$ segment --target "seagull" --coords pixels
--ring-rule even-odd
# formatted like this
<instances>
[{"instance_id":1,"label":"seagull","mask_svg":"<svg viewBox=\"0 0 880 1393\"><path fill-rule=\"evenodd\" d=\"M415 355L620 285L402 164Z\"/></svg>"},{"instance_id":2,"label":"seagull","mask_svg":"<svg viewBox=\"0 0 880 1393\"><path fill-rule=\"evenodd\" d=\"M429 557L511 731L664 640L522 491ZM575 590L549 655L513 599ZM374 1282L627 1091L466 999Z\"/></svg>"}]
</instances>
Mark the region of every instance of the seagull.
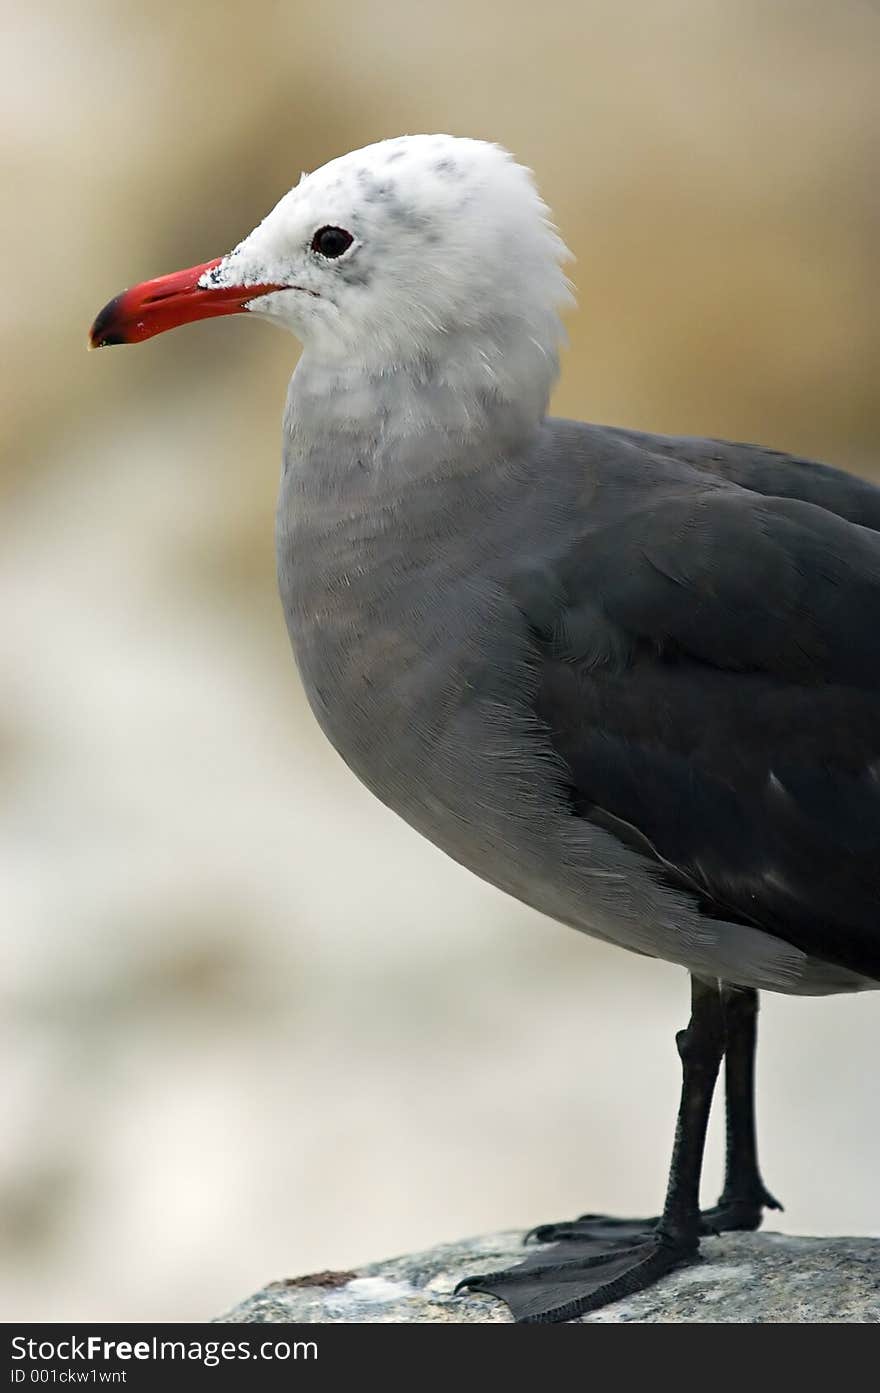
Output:
<instances>
[{"instance_id":1,"label":"seagull","mask_svg":"<svg viewBox=\"0 0 880 1393\"><path fill-rule=\"evenodd\" d=\"M528 171L497 144L442 134L392 138L336 159L304 177L229 255L125 290L100 311L89 335L93 347L139 342L193 320L242 312L273 320L296 335L303 349L287 393L276 541L280 593L296 661L314 716L342 759L375 796L456 861L518 900L590 936L685 967L691 978L690 1022L676 1037L683 1082L665 1203L657 1218L618 1219L592 1214L535 1228L522 1264L464 1277L458 1287L500 1297L522 1323L567 1321L641 1289L696 1258L702 1234L758 1228L765 1210L781 1208L762 1181L756 1146L754 1068L759 990L810 996L878 988L880 976L880 490L842 470L753 445L651 434L547 416L571 289L563 268L569 256ZM718 1205L700 1213L699 1184L710 1105L723 1059L726 1091L727 1169Z\"/></svg>"}]
</instances>

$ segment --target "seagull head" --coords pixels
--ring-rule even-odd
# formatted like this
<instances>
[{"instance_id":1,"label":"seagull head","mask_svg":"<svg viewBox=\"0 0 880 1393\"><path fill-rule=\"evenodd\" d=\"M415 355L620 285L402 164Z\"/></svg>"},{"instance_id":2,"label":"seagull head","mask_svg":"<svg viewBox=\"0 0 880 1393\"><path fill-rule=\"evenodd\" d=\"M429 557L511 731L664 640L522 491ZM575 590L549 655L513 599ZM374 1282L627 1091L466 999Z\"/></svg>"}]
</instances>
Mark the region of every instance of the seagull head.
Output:
<instances>
[{"instance_id":1,"label":"seagull head","mask_svg":"<svg viewBox=\"0 0 880 1393\"><path fill-rule=\"evenodd\" d=\"M274 320L295 333L311 357L383 370L445 356L468 339L500 347L517 338L554 363L560 335L559 310L570 297L562 263L568 256L528 171L496 144L445 135L416 135L387 140L335 159L302 179L245 239L224 257L138 285L120 294L99 313L90 333L91 347L137 342L196 319L243 312Z\"/></svg>"}]
</instances>

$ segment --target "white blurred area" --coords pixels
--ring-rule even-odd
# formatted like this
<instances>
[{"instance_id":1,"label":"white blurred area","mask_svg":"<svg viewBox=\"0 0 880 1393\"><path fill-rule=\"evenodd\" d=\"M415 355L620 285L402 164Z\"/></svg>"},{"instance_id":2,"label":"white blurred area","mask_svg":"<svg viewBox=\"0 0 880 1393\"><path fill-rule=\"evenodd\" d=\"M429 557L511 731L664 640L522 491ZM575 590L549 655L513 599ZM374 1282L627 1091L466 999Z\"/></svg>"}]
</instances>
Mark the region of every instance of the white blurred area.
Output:
<instances>
[{"instance_id":1,"label":"white blurred area","mask_svg":"<svg viewBox=\"0 0 880 1393\"><path fill-rule=\"evenodd\" d=\"M876 9L867 4L581 2L475 7L456 0L432 13L394 0L350 6L52 2L6 17L16 55L0 88L5 164L4 392L0 522L0 915L0 1313L5 1320L207 1319L269 1279L377 1258L470 1234L597 1210L650 1214L662 1200L679 1082L673 1035L688 1014L685 973L586 940L505 899L444 858L369 797L320 738L300 692L274 587L272 532L282 395L298 349L292 339L245 318L190 328L138 348L85 355L85 330L102 303L126 284L216 255L233 245L306 168L379 137L427 128L499 139L533 167L577 258L578 297L557 411L646 428L757 439L870 473L878 464ZM819 1001L764 998L759 1076L763 1166L789 1232L880 1233L877 996ZM708 1200L720 1184L720 1137L707 1165Z\"/></svg>"}]
</instances>

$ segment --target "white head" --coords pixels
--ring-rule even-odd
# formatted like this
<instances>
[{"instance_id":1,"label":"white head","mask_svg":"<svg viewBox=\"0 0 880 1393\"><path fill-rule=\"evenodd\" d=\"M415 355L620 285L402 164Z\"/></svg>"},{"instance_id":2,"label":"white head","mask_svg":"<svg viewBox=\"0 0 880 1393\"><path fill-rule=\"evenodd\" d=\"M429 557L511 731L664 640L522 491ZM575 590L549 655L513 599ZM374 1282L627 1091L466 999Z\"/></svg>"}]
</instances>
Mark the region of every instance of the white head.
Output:
<instances>
[{"instance_id":1,"label":"white head","mask_svg":"<svg viewBox=\"0 0 880 1393\"><path fill-rule=\"evenodd\" d=\"M304 345L306 359L333 371L355 370L381 376L400 368L432 370L451 360L492 384L500 396L546 398L556 374L557 348L562 334L558 311L571 298L561 264L568 255L526 170L498 145L445 135L416 135L387 140L343 156L302 178L249 236L220 261L123 293L97 319L92 340L100 344L142 338L190 318L242 309L277 321L292 330Z\"/></svg>"},{"instance_id":2,"label":"white head","mask_svg":"<svg viewBox=\"0 0 880 1393\"><path fill-rule=\"evenodd\" d=\"M280 319L308 348L324 356L399 363L431 353L438 335L489 329L501 318L520 324L550 351L560 338L556 311L568 292L559 264L566 254L527 171L495 144L443 135L419 135L388 140L345 155L306 176L235 250L207 275L216 283L281 282L296 287L254 300L251 311Z\"/></svg>"}]
</instances>

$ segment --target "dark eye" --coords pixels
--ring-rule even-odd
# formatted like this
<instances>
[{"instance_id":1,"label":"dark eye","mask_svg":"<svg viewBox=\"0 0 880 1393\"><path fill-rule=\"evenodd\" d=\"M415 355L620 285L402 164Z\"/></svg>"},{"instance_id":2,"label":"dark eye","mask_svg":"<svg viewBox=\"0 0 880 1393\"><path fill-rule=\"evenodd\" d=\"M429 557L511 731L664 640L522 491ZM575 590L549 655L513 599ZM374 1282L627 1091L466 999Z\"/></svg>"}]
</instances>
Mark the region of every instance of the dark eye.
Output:
<instances>
[{"instance_id":1,"label":"dark eye","mask_svg":"<svg viewBox=\"0 0 880 1393\"><path fill-rule=\"evenodd\" d=\"M314 236L311 245L312 250L329 259L338 258L350 247L354 239L349 232L341 228L333 226L325 226L317 231Z\"/></svg>"}]
</instances>

